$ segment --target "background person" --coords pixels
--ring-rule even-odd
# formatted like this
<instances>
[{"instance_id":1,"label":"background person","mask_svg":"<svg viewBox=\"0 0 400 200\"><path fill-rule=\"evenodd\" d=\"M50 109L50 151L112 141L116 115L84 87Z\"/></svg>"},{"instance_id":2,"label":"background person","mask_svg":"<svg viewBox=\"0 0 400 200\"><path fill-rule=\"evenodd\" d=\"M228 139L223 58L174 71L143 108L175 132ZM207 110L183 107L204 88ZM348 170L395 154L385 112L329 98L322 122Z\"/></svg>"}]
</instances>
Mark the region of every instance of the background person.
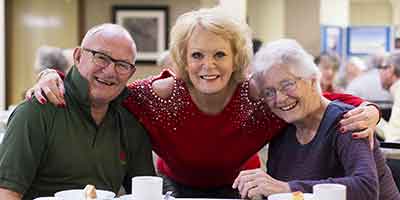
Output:
<instances>
[{"instance_id":1,"label":"background person","mask_svg":"<svg viewBox=\"0 0 400 200\"><path fill-rule=\"evenodd\" d=\"M42 46L37 50L36 54L35 65L34 63L35 72L39 73L45 69L54 69L64 73L66 73L71 65L70 64L62 49L60 48L48 46Z\"/></svg>"},{"instance_id":2,"label":"background person","mask_svg":"<svg viewBox=\"0 0 400 200\"><path fill-rule=\"evenodd\" d=\"M390 102L391 104L392 99L388 91L384 90L381 85L378 68L382 66L385 56L385 54L381 52L377 52L377 53L369 55L367 59L366 58L367 71L356 78L351 82L347 86L345 92L362 98L372 102L380 103L386 102L386 103Z\"/></svg>"},{"instance_id":3,"label":"background person","mask_svg":"<svg viewBox=\"0 0 400 200\"><path fill-rule=\"evenodd\" d=\"M393 98L393 104L390 119L387 121L382 118L380 122L377 127L377 132L385 141L389 142L400 141L400 80L400 49L391 53L383 64L379 69L381 84L383 88L389 91Z\"/></svg>"},{"instance_id":4,"label":"background person","mask_svg":"<svg viewBox=\"0 0 400 200\"><path fill-rule=\"evenodd\" d=\"M335 83L337 74L340 66L340 57L336 54L333 52L323 52L322 54L315 59L315 64L317 65L321 72L322 77L321 78L321 88L323 92L343 92L343 89L341 88Z\"/></svg>"},{"instance_id":5,"label":"background person","mask_svg":"<svg viewBox=\"0 0 400 200\"><path fill-rule=\"evenodd\" d=\"M34 70L36 74L38 74L42 71L46 69L52 69L57 70L63 73L66 73L70 67L71 66L73 65L64 50L60 48L44 45L37 49L36 54L34 65ZM24 99L27 91L25 90L22 94L22 99Z\"/></svg>"},{"instance_id":6,"label":"background person","mask_svg":"<svg viewBox=\"0 0 400 200\"><path fill-rule=\"evenodd\" d=\"M171 70L173 73L176 69L175 70L175 65L171 57L170 51L168 50L160 54L157 60L157 66L161 67L162 70L167 69Z\"/></svg>"},{"instance_id":7,"label":"background person","mask_svg":"<svg viewBox=\"0 0 400 200\"><path fill-rule=\"evenodd\" d=\"M357 57L351 57L348 61L345 68L345 73L346 71L345 78L345 86L346 86L352 82L355 79L360 76L365 72L367 68L364 62L364 61Z\"/></svg>"}]
</instances>

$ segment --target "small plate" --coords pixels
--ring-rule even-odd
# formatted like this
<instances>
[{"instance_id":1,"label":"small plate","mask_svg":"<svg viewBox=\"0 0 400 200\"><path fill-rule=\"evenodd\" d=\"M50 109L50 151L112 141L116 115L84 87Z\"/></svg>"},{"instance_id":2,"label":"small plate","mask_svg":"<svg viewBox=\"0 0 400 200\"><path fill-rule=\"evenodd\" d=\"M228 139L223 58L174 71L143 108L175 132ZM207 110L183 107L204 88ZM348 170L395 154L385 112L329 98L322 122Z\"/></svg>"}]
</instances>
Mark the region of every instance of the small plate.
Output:
<instances>
[{"instance_id":1,"label":"small plate","mask_svg":"<svg viewBox=\"0 0 400 200\"><path fill-rule=\"evenodd\" d=\"M293 200L293 194L291 193L278 193L280 194L275 194L268 196L268 200ZM305 193L303 194L304 196L304 200L314 200L313 195L314 194L309 193Z\"/></svg>"},{"instance_id":2,"label":"small plate","mask_svg":"<svg viewBox=\"0 0 400 200\"><path fill-rule=\"evenodd\" d=\"M123 195L118 198L120 200L134 200L133 195L131 194L127 195ZM175 200L175 198L171 196L170 197L169 199L171 200ZM164 194L162 199L163 200L164 198Z\"/></svg>"},{"instance_id":3,"label":"small plate","mask_svg":"<svg viewBox=\"0 0 400 200\"><path fill-rule=\"evenodd\" d=\"M133 195L131 194L129 195L124 195L119 197L119 200L133 200Z\"/></svg>"},{"instance_id":4,"label":"small plate","mask_svg":"<svg viewBox=\"0 0 400 200\"><path fill-rule=\"evenodd\" d=\"M55 193L55 195L54 196L61 200L85 200L84 192L83 189L74 189L72 190L66 190ZM116 196L114 192L109 191L96 189L97 200L107 200L112 199Z\"/></svg>"},{"instance_id":5,"label":"small plate","mask_svg":"<svg viewBox=\"0 0 400 200\"><path fill-rule=\"evenodd\" d=\"M37 197L39 198L35 198L34 200L57 200L56 197Z\"/></svg>"}]
</instances>

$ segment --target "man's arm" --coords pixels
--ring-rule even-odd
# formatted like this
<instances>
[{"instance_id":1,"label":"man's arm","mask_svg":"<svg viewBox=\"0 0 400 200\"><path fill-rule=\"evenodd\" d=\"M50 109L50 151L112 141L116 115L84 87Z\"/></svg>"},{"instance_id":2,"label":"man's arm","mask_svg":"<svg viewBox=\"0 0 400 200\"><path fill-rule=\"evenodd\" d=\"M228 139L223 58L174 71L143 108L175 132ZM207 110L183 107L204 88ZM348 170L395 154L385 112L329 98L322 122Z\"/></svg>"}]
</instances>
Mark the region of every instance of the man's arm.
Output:
<instances>
[{"instance_id":1,"label":"man's arm","mask_svg":"<svg viewBox=\"0 0 400 200\"><path fill-rule=\"evenodd\" d=\"M6 189L2 188L0 188L0 199L15 200L21 200L22 198L22 194Z\"/></svg>"},{"instance_id":2,"label":"man's arm","mask_svg":"<svg viewBox=\"0 0 400 200\"><path fill-rule=\"evenodd\" d=\"M24 195L29 189L36 175L38 167L40 164L47 143L46 130L50 127L47 127L45 118L46 112L46 106L41 108L36 100L31 102L23 102L16 108L10 117L4 139L0 147L0 187Z\"/></svg>"},{"instance_id":3,"label":"man's arm","mask_svg":"<svg viewBox=\"0 0 400 200\"><path fill-rule=\"evenodd\" d=\"M131 141L139 141L133 148L134 148L130 154L129 163L130 171L129 169L130 176L156 176L155 171L153 163L152 150L152 146L147 132L143 126L136 120L131 120L131 123L134 127L134 132L136 135L136 139ZM135 135L132 132L131 135Z\"/></svg>"},{"instance_id":4,"label":"man's arm","mask_svg":"<svg viewBox=\"0 0 400 200\"><path fill-rule=\"evenodd\" d=\"M126 150L128 169L128 174L124 177L123 185L127 193L131 193L131 178L137 176L156 176L155 169L154 169L152 153L152 148L150 140L146 130L138 121L132 114L128 114L128 117L124 117L125 123L129 124L126 131L128 133L126 138Z\"/></svg>"}]
</instances>

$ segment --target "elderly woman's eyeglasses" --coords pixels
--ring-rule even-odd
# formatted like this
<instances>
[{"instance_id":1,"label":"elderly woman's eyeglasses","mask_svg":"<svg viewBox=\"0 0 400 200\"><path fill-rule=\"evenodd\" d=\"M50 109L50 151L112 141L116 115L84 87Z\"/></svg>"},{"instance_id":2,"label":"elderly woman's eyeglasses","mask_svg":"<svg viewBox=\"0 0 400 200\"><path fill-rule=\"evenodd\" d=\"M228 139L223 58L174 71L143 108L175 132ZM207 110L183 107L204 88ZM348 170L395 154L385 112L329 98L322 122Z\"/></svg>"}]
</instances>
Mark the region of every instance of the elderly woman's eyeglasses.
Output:
<instances>
[{"instance_id":1,"label":"elderly woman's eyeglasses","mask_svg":"<svg viewBox=\"0 0 400 200\"><path fill-rule=\"evenodd\" d=\"M277 91L286 94L295 90L297 86L297 81L298 80L301 80L301 78L298 78L295 80L290 79L281 81L279 87L275 88L268 88L264 89L263 94L263 98L269 101L271 101L275 99L277 95Z\"/></svg>"},{"instance_id":2,"label":"elderly woman's eyeglasses","mask_svg":"<svg viewBox=\"0 0 400 200\"><path fill-rule=\"evenodd\" d=\"M108 55L104 53L100 52L90 49L86 48L82 48L83 50L91 53L93 57L93 59L92 59L94 63L95 64L101 67L106 67L110 65L112 63L114 63L115 69L117 73L124 75L135 71L135 65L132 64L122 60L117 60Z\"/></svg>"},{"instance_id":3,"label":"elderly woman's eyeglasses","mask_svg":"<svg viewBox=\"0 0 400 200\"><path fill-rule=\"evenodd\" d=\"M379 69L384 70L389 68L391 66L388 64L383 64L376 67Z\"/></svg>"}]
</instances>

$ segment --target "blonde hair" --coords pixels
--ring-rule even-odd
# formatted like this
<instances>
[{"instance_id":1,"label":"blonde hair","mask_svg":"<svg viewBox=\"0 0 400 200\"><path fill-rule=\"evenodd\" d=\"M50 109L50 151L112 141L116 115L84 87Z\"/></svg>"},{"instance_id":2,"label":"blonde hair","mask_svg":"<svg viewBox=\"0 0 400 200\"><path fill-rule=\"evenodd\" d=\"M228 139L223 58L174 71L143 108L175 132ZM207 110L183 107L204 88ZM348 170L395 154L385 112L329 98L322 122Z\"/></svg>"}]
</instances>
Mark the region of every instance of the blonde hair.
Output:
<instances>
[{"instance_id":1,"label":"blonde hair","mask_svg":"<svg viewBox=\"0 0 400 200\"><path fill-rule=\"evenodd\" d=\"M185 69L187 65L187 44L195 28L199 26L225 39L230 42L234 57L233 65L234 72L232 76L233 80L240 82L246 78L246 70L250 62L253 55L252 49L251 30L247 24L238 20L233 17L226 14L218 7L202 9L182 14L177 20L171 31L171 36L170 49L172 58L176 65L178 72L177 72L180 77L187 82L191 82Z\"/></svg>"}]
</instances>

